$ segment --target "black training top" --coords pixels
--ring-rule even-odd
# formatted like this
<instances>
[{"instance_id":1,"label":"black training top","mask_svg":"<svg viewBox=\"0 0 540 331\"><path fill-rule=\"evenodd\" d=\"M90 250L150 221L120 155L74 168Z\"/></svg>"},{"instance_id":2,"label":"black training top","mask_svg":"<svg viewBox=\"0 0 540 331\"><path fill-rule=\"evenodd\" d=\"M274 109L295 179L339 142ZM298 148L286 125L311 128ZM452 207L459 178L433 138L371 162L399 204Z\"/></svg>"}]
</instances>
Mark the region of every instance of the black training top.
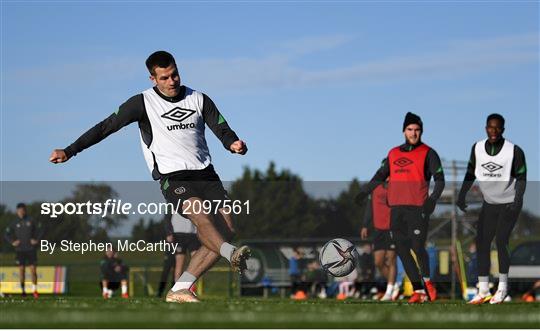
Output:
<instances>
[{"instance_id":1,"label":"black training top","mask_svg":"<svg viewBox=\"0 0 540 331\"><path fill-rule=\"evenodd\" d=\"M7 242L12 243L18 239L21 243L15 247L15 251L30 251L36 249L36 246L31 244L31 239L40 240L43 235L43 230L40 223L35 221L27 216L23 218L16 217L18 218L10 222L10 224L6 227L5 232L5 238Z\"/></svg>"}]
</instances>

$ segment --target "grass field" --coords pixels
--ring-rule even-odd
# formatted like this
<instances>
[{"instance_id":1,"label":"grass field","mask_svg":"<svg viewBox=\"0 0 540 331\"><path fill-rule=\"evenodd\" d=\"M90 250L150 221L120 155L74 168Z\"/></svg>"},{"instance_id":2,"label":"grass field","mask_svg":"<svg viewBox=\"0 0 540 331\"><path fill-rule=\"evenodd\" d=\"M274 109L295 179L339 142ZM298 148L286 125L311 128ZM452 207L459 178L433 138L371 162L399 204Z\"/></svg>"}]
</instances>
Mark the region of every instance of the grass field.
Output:
<instances>
[{"instance_id":1,"label":"grass field","mask_svg":"<svg viewBox=\"0 0 540 331\"><path fill-rule=\"evenodd\" d=\"M0 328L506 328L540 328L540 303L527 303L513 302L495 306L468 306L461 302L441 301L431 304L411 306L404 303L381 303L352 300L343 302L330 299L299 302L279 299L237 298L236 279L232 281L234 298L226 299L231 282L227 272L209 272L205 277L203 304L168 304L161 299L145 297L139 280L135 279L135 297L127 300L116 298L105 301L98 296L99 262L101 255L96 254L83 257L71 254L63 254L61 259L48 256L40 256L40 265L51 265L60 264L68 266L68 295L55 297L44 295L36 301L31 298L24 299L16 295L0 299ZM139 256L124 254L123 258L132 266L161 267L162 254ZM148 282L156 288L159 273L151 273ZM13 255L1 254L0 262L12 263Z\"/></svg>"},{"instance_id":2,"label":"grass field","mask_svg":"<svg viewBox=\"0 0 540 331\"><path fill-rule=\"evenodd\" d=\"M461 302L440 302L414 306L403 303L381 303L358 301L317 300L298 302L276 299L227 299L209 298L198 304L169 304L160 299L153 298L121 299L104 300L96 297L43 297L36 301L30 298L24 299L15 296L0 299L0 327L5 328L212 328L414 328L540 328L540 303L508 303L501 305L468 306Z\"/></svg>"}]
</instances>

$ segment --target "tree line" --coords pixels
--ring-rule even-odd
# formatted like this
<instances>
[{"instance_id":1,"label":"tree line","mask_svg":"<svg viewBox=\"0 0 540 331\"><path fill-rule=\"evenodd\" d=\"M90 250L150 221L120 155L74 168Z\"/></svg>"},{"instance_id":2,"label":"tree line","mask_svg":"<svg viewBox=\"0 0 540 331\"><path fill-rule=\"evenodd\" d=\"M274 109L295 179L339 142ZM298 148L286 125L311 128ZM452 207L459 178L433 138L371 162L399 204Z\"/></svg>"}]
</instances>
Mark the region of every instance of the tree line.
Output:
<instances>
[{"instance_id":1,"label":"tree line","mask_svg":"<svg viewBox=\"0 0 540 331\"><path fill-rule=\"evenodd\" d=\"M246 167L241 177L233 182L228 190L231 200L249 201L250 212L248 216L245 212L234 216L237 238L242 239L328 238L335 237L358 237L365 209L365 202L361 205L356 204L354 199L363 185L355 178L335 197L316 198L307 193L302 178L286 169L277 170L274 163L270 163L267 169L263 171ZM29 216L41 223L45 230L44 238L55 243L65 239L82 242L87 240L102 241L110 240L108 232L129 221L125 215L113 214L103 218L98 215L59 215L55 220L40 214L41 201L27 202ZM105 182L97 184L81 184L67 197L57 202L66 203L83 203L87 201L102 201L119 198L117 192ZM141 218L134 223L129 237L134 240L143 239L149 241L158 241L164 238L164 218L156 214L156 218L145 219ZM524 210L513 234L517 237L536 235L540 234L540 218ZM5 227L17 216L7 205L0 204L0 230L3 236ZM450 226L440 230L440 238L449 237ZM11 246L2 239L3 251L10 250ZM444 213L434 216L433 220L450 217ZM469 215L478 214L479 210L471 210Z\"/></svg>"}]
</instances>

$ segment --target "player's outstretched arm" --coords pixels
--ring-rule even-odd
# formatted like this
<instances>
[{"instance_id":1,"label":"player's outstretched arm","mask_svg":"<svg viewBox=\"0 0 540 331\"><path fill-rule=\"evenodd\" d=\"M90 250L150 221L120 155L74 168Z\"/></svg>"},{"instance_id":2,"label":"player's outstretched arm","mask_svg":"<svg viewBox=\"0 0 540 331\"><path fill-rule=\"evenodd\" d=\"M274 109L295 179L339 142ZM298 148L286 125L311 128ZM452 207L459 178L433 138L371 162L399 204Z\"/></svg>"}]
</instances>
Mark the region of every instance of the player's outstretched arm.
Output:
<instances>
[{"instance_id":1,"label":"player's outstretched arm","mask_svg":"<svg viewBox=\"0 0 540 331\"><path fill-rule=\"evenodd\" d=\"M144 103L142 93L129 99L119 107L119 109L108 117L90 129L81 136L71 145L64 149L55 149L51 154L49 161L53 163L61 163L65 162L78 153L100 142L111 134L132 123L140 120L144 115Z\"/></svg>"}]
</instances>

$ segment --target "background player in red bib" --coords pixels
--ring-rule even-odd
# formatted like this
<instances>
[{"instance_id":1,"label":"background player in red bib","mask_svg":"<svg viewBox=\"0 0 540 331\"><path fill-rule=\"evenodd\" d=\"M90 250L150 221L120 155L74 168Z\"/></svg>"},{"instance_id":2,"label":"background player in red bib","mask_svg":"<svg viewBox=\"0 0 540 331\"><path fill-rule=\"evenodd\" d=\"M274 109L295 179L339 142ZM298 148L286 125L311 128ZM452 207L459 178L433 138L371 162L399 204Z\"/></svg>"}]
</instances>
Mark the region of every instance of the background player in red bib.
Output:
<instances>
[{"instance_id":1,"label":"background player in red bib","mask_svg":"<svg viewBox=\"0 0 540 331\"><path fill-rule=\"evenodd\" d=\"M365 241L368 237L369 229L373 228L373 254L375 264L381 274L387 281L387 287L385 293L380 300L383 301L392 301L396 299L399 294L399 286L395 285L397 271L395 245L390 234L390 210L387 199L387 184L383 183L375 188L371 194L369 200L370 200L366 207L361 234L361 239ZM384 158L383 164L387 161Z\"/></svg>"},{"instance_id":2,"label":"background player in red bib","mask_svg":"<svg viewBox=\"0 0 540 331\"><path fill-rule=\"evenodd\" d=\"M390 150L387 159L368 184L364 186L357 199L360 202L379 185L388 179L388 204L391 208L391 235L395 242L398 255L403 263L407 275L411 281L414 291L409 303L421 303L429 299L433 302L436 298L436 290L430 279L429 270L429 261L425 245L427 237L429 216L434 211L436 204L444 188L444 175L439 156L435 151L421 141L423 130L423 123L418 115L408 112L405 117L403 128L405 143ZM428 194L430 177L434 177L435 185L432 194ZM418 261L418 267L411 253L412 248Z\"/></svg>"}]
</instances>

